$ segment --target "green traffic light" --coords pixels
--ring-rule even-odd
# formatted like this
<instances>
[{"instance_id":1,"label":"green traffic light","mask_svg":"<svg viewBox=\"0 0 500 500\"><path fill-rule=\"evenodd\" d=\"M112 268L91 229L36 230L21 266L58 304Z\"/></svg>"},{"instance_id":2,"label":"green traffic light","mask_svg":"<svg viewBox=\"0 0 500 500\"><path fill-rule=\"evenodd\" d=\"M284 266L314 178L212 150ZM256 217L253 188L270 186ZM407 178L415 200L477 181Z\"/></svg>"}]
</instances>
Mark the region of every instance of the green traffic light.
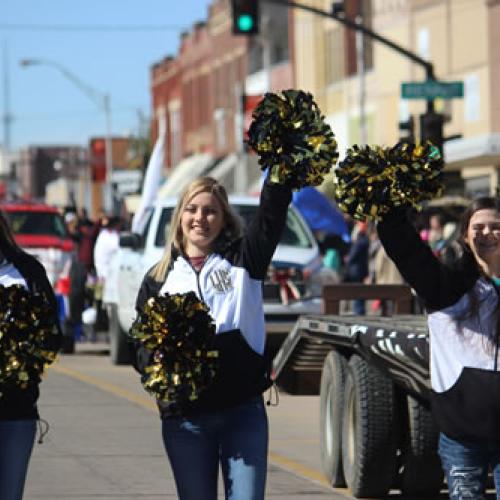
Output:
<instances>
[{"instance_id":1,"label":"green traffic light","mask_svg":"<svg viewBox=\"0 0 500 500\"><path fill-rule=\"evenodd\" d=\"M245 32L251 31L254 26L254 20L251 15L245 14L243 14L238 17L237 24L240 31Z\"/></svg>"}]
</instances>

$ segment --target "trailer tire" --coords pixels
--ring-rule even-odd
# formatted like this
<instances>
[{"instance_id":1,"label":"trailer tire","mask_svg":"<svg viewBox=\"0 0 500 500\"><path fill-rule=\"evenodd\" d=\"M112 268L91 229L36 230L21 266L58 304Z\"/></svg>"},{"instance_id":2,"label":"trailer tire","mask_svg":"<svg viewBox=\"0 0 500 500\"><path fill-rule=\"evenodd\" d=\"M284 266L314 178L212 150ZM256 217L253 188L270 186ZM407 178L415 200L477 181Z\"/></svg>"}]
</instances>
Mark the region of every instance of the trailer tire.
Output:
<instances>
[{"instance_id":1,"label":"trailer tire","mask_svg":"<svg viewBox=\"0 0 500 500\"><path fill-rule=\"evenodd\" d=\"M437 496L443 486L444 477L439 456L437 452L439 433L434 423L430 410L423 405L416 399L408 395L402 410L406 409L406 414L402 414L402 431L403 441L401 445L401 452L400 485L403 495L407 496L422 497Z\"/></svg>"},{"instance_id":2,"label":"trailer tire","mask_svg":"<svg viewBox=\"0 0 500 500\"><path fill-rule=\"evenodd\" d=\"M346 487L342 464L342 446L341 442L342 430L342 416L343 412L345 383L347 371L347 359L334 350L329 352L324 361L322 370L320 388L320 442L321 458L323 471L329 483L334 487Z\"/></svg>"},{"instance_id":3,"label":"trailer tire","mask_svg":"<svg viewBox=\"0 0 500 500\"><path fill-rule=\"evenodd\" d=\"M110 347L110 356L112 364L117 365L126 365L132 363L132 358L130 346L127 340L126 332L121 328L118 317L117 307L114 303L109 306L109 325Z\"/></svg>"},{"instance_id":4,"label":"trailer tire","mask_svg":"<svg viewBox=\"0 0 500 500\"><path fill-rule=\"evenodd\" d=\"M396 442L394 430L395 416L395 393L392 381L357 355L353 355L349 361L345 389L342 429L342 458L344 474L347 484L354 497L381 497L387 494L393 482L396 470Z\"/></svg>"}]
</instances>

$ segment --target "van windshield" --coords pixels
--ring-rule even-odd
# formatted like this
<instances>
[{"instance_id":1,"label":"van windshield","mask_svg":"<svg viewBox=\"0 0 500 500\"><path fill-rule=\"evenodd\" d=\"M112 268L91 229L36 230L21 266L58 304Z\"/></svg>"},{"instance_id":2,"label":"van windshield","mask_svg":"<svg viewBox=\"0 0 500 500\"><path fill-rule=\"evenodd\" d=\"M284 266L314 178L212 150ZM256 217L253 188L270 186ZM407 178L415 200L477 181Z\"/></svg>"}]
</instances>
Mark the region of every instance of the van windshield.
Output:
<instances>
[{"instance_id":1,"label":"van windshield","mask_svg":"<svg viewBox=\"0 0 500 500\"><path fill-rule=\"evenodd\" d=\"M279 244L299 248L312 248L313 244L303 222L297 214L294 209L290 207L288 211L286 225ZM162 210L155 240L155 245L162 248L165 244L166 238L169 229L171 216L173 211L173 207L167 207ZM232 207L242 218L243 226L247 225L255 215L258 208L258 205L233 204Z\"/></svg>"}]
</instances>

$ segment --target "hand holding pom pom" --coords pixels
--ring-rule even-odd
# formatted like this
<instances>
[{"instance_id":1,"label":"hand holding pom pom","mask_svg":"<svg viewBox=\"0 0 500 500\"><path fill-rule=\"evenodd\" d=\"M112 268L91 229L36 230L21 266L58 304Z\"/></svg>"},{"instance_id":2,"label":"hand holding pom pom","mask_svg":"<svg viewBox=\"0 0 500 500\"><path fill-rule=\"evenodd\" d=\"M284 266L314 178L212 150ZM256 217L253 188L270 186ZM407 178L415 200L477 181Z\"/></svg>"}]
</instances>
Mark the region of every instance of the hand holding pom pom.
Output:
<instances>
[{"instance_id":1,"label":"hand holding pom pom","mask_svg":"<svg viewBox=\"0 0 500 500\"><path fill-rule=\"evenodd\" d=\"M337 145L330 127L324 120L311 94L296 90L283 90L281 94L267 93L252 114L254 119L250 127L248 143L259 156L259 163L263 171L269 167L271 181L278 184L287 184L295 190L305 186L316 186L321 184L324 178L338 159Z\"/></svg>"},{"instance_id":2,"label":"hand holding pom pom","mask_svg":"<svg viewBox=\"0 0 500 500\"><path fill-rule=\"evenodd\" d=\"M438 149L430 143L417 146L406 143L399 143L391 148L371 147L367 146L361 147L355 145L347 151L346 157L339 165L335 173L335 197L340 208L354 218L360 220L379 220L395 206L412 206L418 209L421 201L441 196L443 188L441 181L443 162Z\"/></svg>"},{"instance_id":3,"label":"hand holding pom pom","mask_svg":"<svg viewBox=\"0 0 500 500\"><path fill-rule=\"evenodd\" d=\"M192 291L186 294L165 295L149 299L143 311L135 321L130 330L130 337L153 353L142 377L144 389L161 401L180 403L197 400L202 391L210 385L216 374L218 352L212 349L215 333L215 326L206 305L198 299Z\"/></svg>"},{"instance_id":4,"label":"hand holding pom pom","mask_svg":"<svg viewBox=\"0 0 500 500\"><path fill-rule=\"evenodd\" d=\"M0 398L1 396L2 388L13 387L24 389L31 383L35 384L39 382L46 366L52 363L56 358L57 353L53 346L59 345L56 339L58 333L50 306L47 299L43 295L30 292L20 285L14 285L8 287L0 286Z\"/></svg>"}]
</instances>

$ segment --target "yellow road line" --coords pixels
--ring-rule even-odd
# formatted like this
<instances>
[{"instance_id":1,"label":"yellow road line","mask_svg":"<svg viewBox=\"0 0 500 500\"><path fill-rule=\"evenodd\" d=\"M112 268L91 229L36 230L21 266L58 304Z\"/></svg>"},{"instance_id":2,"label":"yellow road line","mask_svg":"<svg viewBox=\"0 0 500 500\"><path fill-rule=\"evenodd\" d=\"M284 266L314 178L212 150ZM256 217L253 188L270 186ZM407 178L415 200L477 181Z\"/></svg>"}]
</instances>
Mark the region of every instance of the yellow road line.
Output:
<instances>
[{"instance_id":1,"label":"yellow road line","mask_svg":"<svg viewBox=\"0 0 500 500\"><path fill-rule=\"evenodd\" d=\"M60 365L52 365L51 370L68 376L96 387L106 392L116 395L149 410L157 411L157 406L152 400L135 394L116 385L105 382L98 378L90 376Z\"/></svg>"},{"instance_id":2,"label":"yellow road line","mask_svg":"<svg viewBox=\"0 0 500 500\"><path fill-rule=\"evenodd\" d=\"M268 456L271 463L293 472L298 475L314 481L328 487L329 485L322 473L321 473L302 464L277 453L273 452L269 452Z\"/></svg>"},{"instance_id":3,"label":"yellow road line","mask_svg":"<svg viewBox=\"0 0 500 500\"><path fill-rule=\"evenodd\" d=\"M116 385L105 382L100 379L58 364L51 367L51 371L59 373L96 387L104 391L127 400L149 410L157 411L157 407L155 403L149 399L135 394ZM329 487L329 484L321 473L300 463L274 452L269 452L269 459L271 463L312 481L319 483L324 486Z\"/></svg>"}]
</instances>

